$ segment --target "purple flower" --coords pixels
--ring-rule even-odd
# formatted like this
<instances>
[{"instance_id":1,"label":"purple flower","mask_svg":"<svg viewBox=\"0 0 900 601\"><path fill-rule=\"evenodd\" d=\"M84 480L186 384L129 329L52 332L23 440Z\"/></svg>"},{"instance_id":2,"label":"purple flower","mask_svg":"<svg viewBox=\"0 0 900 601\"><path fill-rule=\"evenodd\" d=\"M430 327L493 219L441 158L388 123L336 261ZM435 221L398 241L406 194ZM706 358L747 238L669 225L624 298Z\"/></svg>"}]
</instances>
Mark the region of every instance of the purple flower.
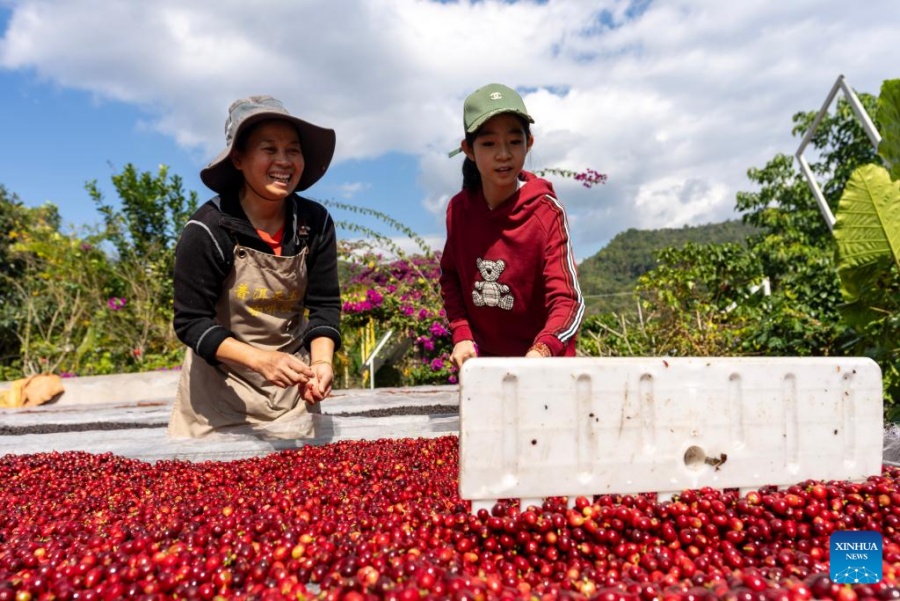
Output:
<instances>
[{"instance_id":1,"label":"purple flower","mask_svg":"<svg viewBox=\"0 0 900 601\"><path fill-rule=\"evenodd\" d=\"M429 329L430 333L435 337L444 337L449 335L450 333L447 329L442 323L438 322L433 322Z\"/></svg>"},{"instance_id":2,"label":"purple flower","mask_svg":"<svg viewBox=\"0 0 900 601\"><path fill-rule=\"evenodd\" d=\"M435 346L433 340L426 336L418 336L415 341L415 344L421 346L424 350L429 351L433 351Z\"/></svg>"},{"instance_id":3,"label":"purple flower","mask_svg":"<svg viewBox=\"0 0 900 601\"><path fill-rule=\"evenodd\" d=\"M117 311L123 309L126 304L126 299L121 297L110 297L107 302L108 308L113 311Z\"/></svg>"},{"instance_id":4,"label":"purple flower","mask_svg":"<svg viewBox=\"0 0 900 601\"><path fill-rule=\"evenodd\" d=\"M434 358L436 359L432 360L430 366L433 371L438 371L444 368L444 362L442 358Z\"/></svg>"},{"instance_id":5,"label":"purple flower","mask_svg":"<svg viewBox=\"0 0 900 601\"><path fill-rule=\"evenodd\" d=\"M366 297L373 307L377 307L381 305L383 301L383 296L376 290L371 288L366 291Z\"/></svg>"},{"instance_id":6,"label":"purple flower","mask_svg":"<svg viewBox=\"0 0 900 601\"><path fill-rule=\"evenodd\" d=\"M354 302L349 301L344 303L343 308L344 313L360 313L365 312L364 303Z\"/></svg>"}]
</instances>

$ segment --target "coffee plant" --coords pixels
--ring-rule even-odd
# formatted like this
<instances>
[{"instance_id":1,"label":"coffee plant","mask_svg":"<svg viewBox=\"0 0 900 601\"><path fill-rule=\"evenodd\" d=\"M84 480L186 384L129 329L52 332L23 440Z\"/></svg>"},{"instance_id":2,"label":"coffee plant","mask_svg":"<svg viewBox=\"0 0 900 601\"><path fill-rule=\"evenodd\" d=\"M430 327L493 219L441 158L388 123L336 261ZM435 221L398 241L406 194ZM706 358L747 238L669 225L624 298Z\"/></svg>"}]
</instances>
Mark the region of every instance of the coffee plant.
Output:
<instances>
[{"instance_id":1,"label":"coffee plant","mask_svg":"<svg viewBox=\"0 0 900 601\"><path fill-rule=\"evenodd\" d=\"M900 305L897 294L900 290L899 266L900 262L900 116L900 80L884 81L878 101L875 121L883 135L877 154L870 163L857 167L851 174L838 203L834 233L837 243L837 264L843 300L842 313L852 339L847 348L852 352L872 357L882 366L887 398L892 399L900 398L900 366L896 342L900 333ZM889 419L900 419L900 405L889 411Z\"/></svg>"},{"instance_id":2,"label":"coffee plant","mask_svg":"<svg viewBox=\"0 0 900 601\"><path fill-rule=\"evenodd\" d=\"M846 100L838 102L833 113L825 115L811 139L812 171L819 179L824 198L838 219L832 235L806 182L789 155L778 154L762 168L749 169L748 178L759 186L755 192L738 192L736 206L744 222L758 230L744 245L717 244L666 249L657 254L657 267L641 276L636 289L640 302L639 316L589 317L582 328L583 350L592 355L618 355L635 351L647 355L830 356L867 356L878 362L883 374L886 419L900 420L900 358L896 341L900 335L898 256L900 182L896 181L900 154L900 80L886 81L878 98L863 93L858 97L884 136L877 154ZM803 137L812 125L817 113L808 112L794 115L794 134ZM759 290L763 282L768 282L768 295Z\"/></svg>"}]
</instances>

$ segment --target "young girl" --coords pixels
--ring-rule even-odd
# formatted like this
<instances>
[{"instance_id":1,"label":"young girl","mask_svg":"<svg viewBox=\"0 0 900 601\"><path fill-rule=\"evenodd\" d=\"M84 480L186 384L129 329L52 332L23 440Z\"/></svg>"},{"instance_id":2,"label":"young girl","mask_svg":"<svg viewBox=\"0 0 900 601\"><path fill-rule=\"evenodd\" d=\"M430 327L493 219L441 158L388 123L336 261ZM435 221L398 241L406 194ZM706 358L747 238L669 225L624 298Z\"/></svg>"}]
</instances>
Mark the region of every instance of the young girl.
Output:
<instances>
[{"instance_id":1,"label":"young girl","mask_svg":"<svg viewBox=\"0 0 900 601\"><path fill-rule=\"evenodd\" d=\"M468 358L479 356L522 356L531 357L574 356L577 334L584 312L565 211L549 182L523 170L526 156L534 142L529 126L534 122L519 95L509 87L492 83L473 92L464 103L465 138L459 150L466 156L463 166L463 190L450 200L446 216L447 237L441 260L440 286L454 344L451 360L459 369Z\"/></svg>"},{"instance_id":2,"label":"young girl","mask_svg":"<svg viewBox=\"0 0 900 601\"><path fill-rule=\"evenodd\" d=\"M312 186L328 169L335 147L335 133L290 115L279 101L269 96L253 96L232 102L226 124L226 148L200 173L202 181L218 195L199 208L184 228L177 246L174 274L174 328L180 340L188 346L169 427L170 436L201 437L215 433L246 433L272 438L301 438L315 435L310 411L332 391L332 359L342 340L339 331L340 300L334 223L324 206L295 194Z\"/></svg>"}]
</instances>

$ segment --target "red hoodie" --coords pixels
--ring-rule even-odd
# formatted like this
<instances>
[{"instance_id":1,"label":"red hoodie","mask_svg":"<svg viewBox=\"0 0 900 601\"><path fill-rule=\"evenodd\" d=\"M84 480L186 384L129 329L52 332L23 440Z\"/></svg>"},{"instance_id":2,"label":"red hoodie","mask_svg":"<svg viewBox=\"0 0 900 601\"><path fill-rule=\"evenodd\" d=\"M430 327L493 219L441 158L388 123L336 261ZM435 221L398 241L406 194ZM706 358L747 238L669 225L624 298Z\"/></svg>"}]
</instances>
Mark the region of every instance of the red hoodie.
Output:
<instances>
[{"instance_id":1,"label":"red hoodie","mask_svg":"<svg viewBox=\"0 0 900 601\"><path fill-rule=\"evenodd\" d=\"M548 181L523 171L519 178L523 183L515 194L494 210L489 209L481 191L463 190L451 199L447 209L447 237L441 261L440 286L455 345L462 340L475 340L480 356L524 356L534 343L543 342L549 347L553 356L574 356L576 337L585 309L578 281L565 212Z\"/></svg>"}]
</instances>

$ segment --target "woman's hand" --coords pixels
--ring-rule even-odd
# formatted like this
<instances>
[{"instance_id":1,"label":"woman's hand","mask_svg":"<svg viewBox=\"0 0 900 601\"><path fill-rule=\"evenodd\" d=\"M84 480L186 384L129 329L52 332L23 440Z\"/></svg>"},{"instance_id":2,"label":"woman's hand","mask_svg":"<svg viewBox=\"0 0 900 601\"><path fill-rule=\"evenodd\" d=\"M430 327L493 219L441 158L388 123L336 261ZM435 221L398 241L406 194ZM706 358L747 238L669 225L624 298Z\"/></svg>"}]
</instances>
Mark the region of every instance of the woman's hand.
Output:
<instances>
[{"instance_id":1,"label":"woman's hand","mask_svg":"<svg viewBox=\"0 0 900 601\"><path fill-rule=\"evenodd\" d=\"M474 341L470 340L465 340L458 342L454 347L450 359L453 364L457 369L461 369L464 362L471 358L477 357L477 350Z\"/></svg>"},{"instance_id":2,"label":"woman's hand","mask_svg":"<svg viewBox=\"0 0 900 601\"><path fill-rule=\"evenodd\" d=\"M315 376L301 388L301 395L307 403L314 404L321 401L331 393L334 378L333 361L335 346L332 340L326 337L317 337L310 342L310 367Z\"/></svg>"},{"instance_id":3,"label":"woman's hand","mask_svg":"<svg viewBox=\"0 0 900 601\"><path fill-rule=\"evenodd\" d=\"M310 367L315 374L302 388L301 395L307 403L313 404L322 401L331 393L334 375L332 362L324 360L315 360L311 362Z\"/></svg>"},{"instance_id":4,"label":"woman's hand","mask_svg":"<svg viewBox=\"0 0 900 601\"><path fill-rule=\"evenodd\" d=\"M233 338L226 338L217 349L216 358L225 363L250 369L261 375L268 381L281 388L304 384L311 378L315 377L315 372L304 362L294 355L278 351L268 351L257 348Z\"/></svg>"},{"instance_id":5,"label":"woman's hand","mask_svg":"<svg viewBox=\"0 0 900 601\"><path fill-rule=\"evenodd\" d=\"M316 372L300 359L294 355L278 351L260 351L254 369L269 381L281 388L297 385L304 386L316 377Z\"/></svg>"}]
</instances>

